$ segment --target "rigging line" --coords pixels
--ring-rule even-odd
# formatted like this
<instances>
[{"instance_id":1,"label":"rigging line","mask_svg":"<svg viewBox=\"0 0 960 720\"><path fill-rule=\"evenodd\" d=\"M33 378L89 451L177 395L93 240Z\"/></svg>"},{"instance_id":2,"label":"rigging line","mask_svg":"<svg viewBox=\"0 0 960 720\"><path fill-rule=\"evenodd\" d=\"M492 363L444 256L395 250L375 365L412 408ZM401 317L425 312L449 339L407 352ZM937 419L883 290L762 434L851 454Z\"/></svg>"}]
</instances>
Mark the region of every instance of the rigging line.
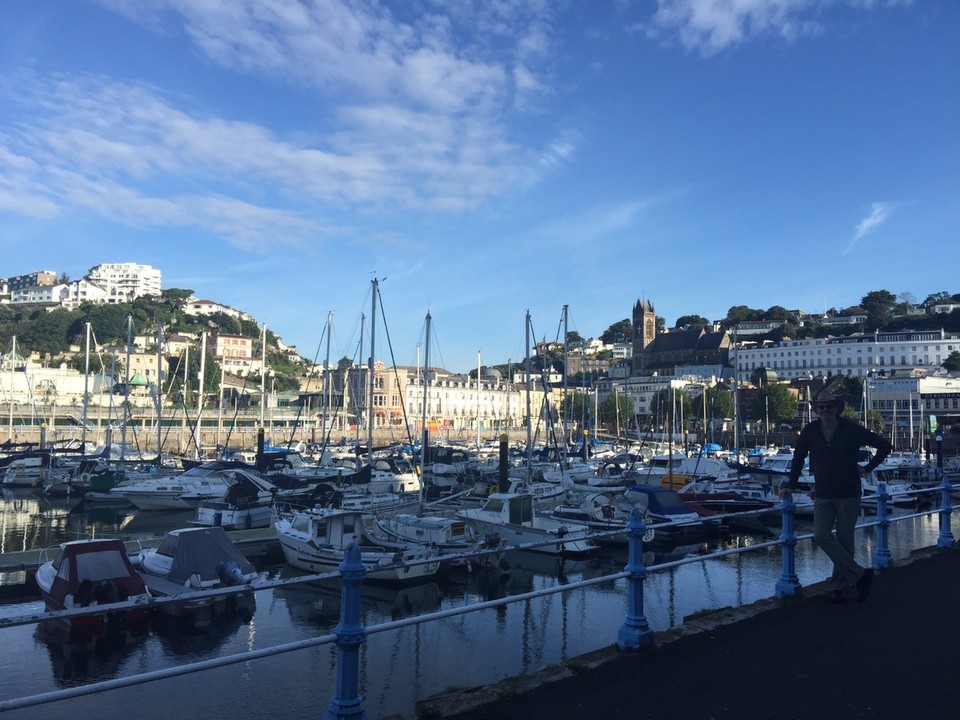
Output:
<instances>
[{"instance_id":1,"label":"rigging line","mask_svg":"<svg viewBox=\"0 0 960 720\"><path fill-rule=\"evenodd\" d=\"M292 447L296 434L296 432L300 425L304 407L302 400L298 405L298 411L292 426L290 437L287 443L288 447ZM328 329L329 323L324 323L324 328L321 334L313 360L313 367L316 368L321 348ZM304 389L304 395L309 393L312 376L308 374L308 379ZM324 371L326 384L329 367L325 367Z\"/></svg>"},{"instance_id":2,"label":"rigging line","mask_svg":"<svg viewBox=\"0 0 960 720\"><path fill-rule=\"evenodd\" d=\"M382 298L382 293L378 293L377 298L379 301L380 312L383 326L386 337L391 360L394 370L395 380L400 391L399 393L403 422L407 435L407 442L412 446L413 444L412 431L409 425L409 421L406 410L405 393L400 386L399 377L394 356L392 342L387 324ZM388 429L391 434L391 440L393 436L393 428L388 424Z\"/></svg>"}]
</instances>

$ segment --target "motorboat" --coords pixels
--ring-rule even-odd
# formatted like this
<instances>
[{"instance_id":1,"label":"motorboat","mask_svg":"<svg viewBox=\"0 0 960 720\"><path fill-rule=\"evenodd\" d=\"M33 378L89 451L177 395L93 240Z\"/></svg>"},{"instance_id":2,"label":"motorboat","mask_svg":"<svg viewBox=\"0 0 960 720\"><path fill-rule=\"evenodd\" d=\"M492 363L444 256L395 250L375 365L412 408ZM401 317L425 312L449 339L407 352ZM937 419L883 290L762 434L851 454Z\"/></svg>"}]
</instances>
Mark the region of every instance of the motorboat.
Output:
<instances>
[{"instance_id":1,"label":"motorboat","mask_svg":"<svg viewBox=\"0 0 960 720\"><path fill-rule=\"evenodd\" d=\"M373 542L388 548L402 547L414 543L439 550L443 555L459 555L466 556L457 564L482 565L501 549L502 541L498 538L492 538L479 534L463 518L405 513L397 513L387 515L366 517L365 535Z\"/></svg>"},{"instance_id":2,"label":"motorboat","mask_svg":"<svg viewBox=\"0 0 960 720\"><path fill-rule=\"evenodd\" d=\"M414 546L407 549L388 549L370 542L364 532L363 511L346 508L314 507L305 509L292 509L277 516L274 525L286 562L293 567L312 573L324 573L337 570L344 559L346 551L351 544L356 543L361 551L360 559L367 570L367 580L404 583L420 581L434 576L440 568L437 550Z\"/></svg>"},{"instance_id":3,"label":"motorboat","mask_svg":"<svg viewBox=\"0 0 960 720\"><path fill-rule=\"evenodd\" d=\"M67 618L63 621L72 629L94 636L145 632L149 618L147 605L150 595L144 581L131 562L124 544L119 539L82 539L60 544L53 559L44 560L47 551L41 551L41 562L35 576L47 611L59 611L83 608L103 609L103 612ZM111 604L125 601L136 601L145 603L140 607L127 607L121 610L108 610Z\"/></svg>"},{"instance_id":4,"label":"motorboat","mask_svg":"<svg viewBox=\"0 0 960 720\"><path fill-rule=\"evenodd\" d=\"M269 497L271 486L245 464L231 461L209 461L196 466L178 475L142 479L115 486L109 492L127 499L140 510L174 510L195 509L202 501L223 499L234 484L245 481L259 487L264 497Z\"/></svg>"},{"instance_id":5,"label":"motorboat","mask_svg":"<svg viewBox=\"0 0 960 720\"><path fill-rule=\"evenodd\" d=\"M591 553L599 547L589 536L590 528L585 525L536 514L535 496L530 493L504 493L497 492L489 495L482 507L457 510L457 517L464 519L486 537L497 536L507 545L525 545L531 543L538 543L535 547L523 548L538 552L571 555Z\"/></svg>"},{"instance_id":6,"label":"motorboat","mask_svg":"<svg viewBox=\"0 0 960 720\"><path fill-rule=\"evenodd\" d=\"M250 589L231 594L198 597L192 594L199 591L230 587L251 586L261 577L254 567L233 544L222 527L193 527L171 530L157 548L141 548L136 561L145 583L151 594L157 597L175 598L190 593L190 597L178 602L161 603L156 607L159 613L187 621L194 627L205 627L222 616L235 613L247 618L252 617L255 607L254 592Z\"/></svg>"}]
</instances>

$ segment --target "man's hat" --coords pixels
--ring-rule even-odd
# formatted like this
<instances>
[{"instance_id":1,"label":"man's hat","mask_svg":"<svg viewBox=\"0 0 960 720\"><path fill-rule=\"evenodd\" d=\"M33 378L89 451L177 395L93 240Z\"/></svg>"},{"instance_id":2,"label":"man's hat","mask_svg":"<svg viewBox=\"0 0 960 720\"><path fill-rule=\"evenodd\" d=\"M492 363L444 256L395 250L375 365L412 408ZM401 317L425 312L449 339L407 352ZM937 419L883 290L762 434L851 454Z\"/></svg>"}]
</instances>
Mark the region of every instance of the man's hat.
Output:
<instances>
[{"instance_id":1,"label":"man's hat","mask_svg":"<svg viewBox=\"0 0 960 720\"><path fill-rule=\"evenodd\" d=\"M842 412L845 406L845 401L839 388L835 384L825 386L815 394L811 401L814 405L820 403L834 403L837 407L837 413Z\"/></svg>"}]
</instances>

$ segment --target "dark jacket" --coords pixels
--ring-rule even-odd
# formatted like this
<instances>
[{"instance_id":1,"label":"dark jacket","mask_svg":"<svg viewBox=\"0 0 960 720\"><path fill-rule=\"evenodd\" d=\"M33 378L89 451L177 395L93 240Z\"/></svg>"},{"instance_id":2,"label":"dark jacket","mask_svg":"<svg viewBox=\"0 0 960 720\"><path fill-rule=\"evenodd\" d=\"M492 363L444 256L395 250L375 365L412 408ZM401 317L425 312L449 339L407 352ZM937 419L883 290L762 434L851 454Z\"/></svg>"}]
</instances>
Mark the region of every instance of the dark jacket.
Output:
<instances>
[{"instance_id":1,"label":"dark jacket","mask_svg":"<svg viewBox=\"0 0 960 720\"><path fill-rule=\"evenodd\" d=\"M812 421L802 429L794 454L787 488L795 491L806 456L810 454L810 470L815 480L816 497L831 499L861 497L861 482L858 467L859 451L861 447L868 446L876 449L876 453L866 466L865 470L872 470L884 460L891 450L891 443L881 436L868 430L857 422L841 417L832 439L828 442L824 436L820 420Z\"/></svg>"}]
</instances>

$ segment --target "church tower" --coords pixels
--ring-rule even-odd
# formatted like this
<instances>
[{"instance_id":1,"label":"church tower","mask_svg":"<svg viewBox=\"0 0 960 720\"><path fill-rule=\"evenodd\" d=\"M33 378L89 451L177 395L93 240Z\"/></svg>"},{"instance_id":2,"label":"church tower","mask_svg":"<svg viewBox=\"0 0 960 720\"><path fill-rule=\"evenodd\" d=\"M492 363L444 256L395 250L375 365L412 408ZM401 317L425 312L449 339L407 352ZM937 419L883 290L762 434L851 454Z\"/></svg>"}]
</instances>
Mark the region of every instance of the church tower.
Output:
<instances>
[{"instance_id":1,"label":"church tower","mask_svg":"<svg viewBox=\"0 0 960 720\"><path fill-rule=\"evenodd\" d=\"M651 302L647 300L638 300L633 309L632 323L633 327L633 374L637 375L647 366L649 354L647 350L652 344L656 336L656 317L654 308Z\"/></svg>"}]
</instances>

